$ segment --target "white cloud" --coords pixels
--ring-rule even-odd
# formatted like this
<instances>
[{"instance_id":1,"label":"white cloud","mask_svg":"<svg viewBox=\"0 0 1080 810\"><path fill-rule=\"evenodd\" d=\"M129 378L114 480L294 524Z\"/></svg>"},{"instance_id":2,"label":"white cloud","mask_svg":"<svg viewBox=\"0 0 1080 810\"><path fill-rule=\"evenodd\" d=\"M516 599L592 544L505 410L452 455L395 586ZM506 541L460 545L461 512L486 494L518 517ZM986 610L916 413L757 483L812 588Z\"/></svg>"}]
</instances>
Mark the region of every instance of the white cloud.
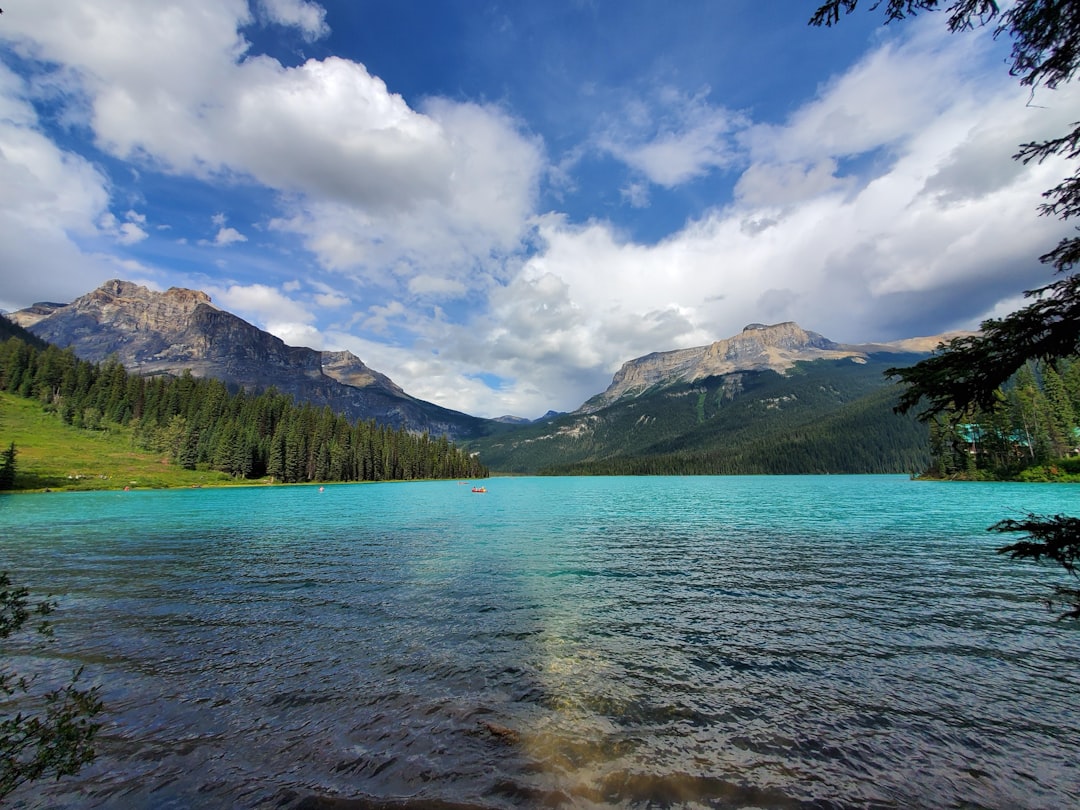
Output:
<instances>
[{"instance_id":1,"label":"white cloud","mask_svg":"<svg viewBox=\"0 0 1080 810\"><path fill-rule=\"evenodd\" d=\"M490 256L503 257L519 249L535 205L538 181L544 165L540 143L520 133L517 123L497 108L432 99L425 106L426 121L437 127L441 137L434 151L445 159L446 183L439 195L398 206L365 206L357 202L329 201L325 197L298 203L294 216L273 220L271 228L297 233L325 268L385 277L385 267L397 266L399 275L438 274L464 283L475 277L476 263L489 263Z\"/></svg>"},{"instance_id":2,"label":"white cloud","mask_svg":"<svg viewBox=\"0 0 1080 810\"><path fill-rule=\"evenodd\" d=\"M635 208L645 208L649 206L650 199L647 184L634 181L619 191L623 200Z\"/></svg>"},{"instance_id":3,"label":"white cloud","mask_svg":"<svg viewBox=\"0 0 1080 810\"><path fill-rule=\"evenodd\" d=\"M283 321L269 321L263 325L264 330L281 339L287 345L322 350L327 348L326 341L320 330L311 324Z\"/></svg>"},{"instance_id":4,"label":"white cloud","mask_svg":"<svg viewBox=\"0 0 1080 810\"><path fill-rule=\"evenodd\" d=\"M26 59L58 64L56 104L69 100L68 118L92 129L98 147L131 165L222 183L249 183L278 192L279 216L247 219L251 227L293 235L310 253L286 271L305 280L270 284L227 284L208 290L218 304L258 323L293 345L345 345L416 395L476 413L538 415L551 407L572 408L603 388L621 362L648 352L701 344L733 334L748 322L792 319L840 341L901 337L923 329L968 326L1048 275L1034 260L1065 232L1061 223L1033 216L1042 191L1061 179L1061 164L1022 167L1009 159L1018 142L1065 129L1080 103L1077 89L1041 94L1037 108L1004 72L988 66L977 35L938 41L939 22L906 26L907 37L874 50L782 122L754 123L708 95L664 89L622 105L619 120L605 119L588 145L569 146L559 166L548 166L544 144L504 107L434 98L412 107L359 62L333 57L288 67L267 56L250 56L241 29L256 22L245 0L88 0L79 4L37 0L4 20L0 37ZM0 65L0 260L6 304L86 292L122 268L150 277L156 272L103 253L146 238L146 217L113 200L103 170L44 137L22 81ZM556 213L536 217L540 181L575 191L574 172L599 150L634 170L615 185L629 206L649 204L650 184L671 188L720 172L741 173L733 199L652 244L637 243L602 219L577 224ZM322 8L304 0L259 0L257 21L292 26L309 38L326 34ZM316 306L345 321L356 301L355 333L321 332ZM223 247L247 239L219 212L210 243ZM485 372L507 381L494 394L480 378Z\"/></svg>"},{"instance_id":5,"label":"white cloud","mask_svg":"<svg viewBox=\"0 0 1080 810\"><path fill-rule=\"evenodd\" d=\"M270 187L301 192L370 210L391 212L445 197L451 169L450 151L438 124L409 108L399 96L389 93L383 81L369 74L363 65L334 57L321 61L311 60L295 68L286 68L264 56L235 65L227 76L227 107L208 122L217 142L205 151L181 156L187 168L195 169L198 160L209 159L221 166L249 173Z\"/></svg>"},{"instance_id":6,"label":"white cloud","mask_svg":"<svg viewBox=\"0 0 1080 810\"><path fill-rule=\"evenodd\" d=\"M62 150L39 131L36 113L24 97L27 90L22 80L0 63L0 196L0 273L2 277L0 308L14 310L30 302L60 298L67 302L106 281L114 270L105 258L86 254L80 242L92 240L102 232L101 223L108 221L108 181L92 164L75 154Z\"/></svg>"},{"instance_id":7,"label":"white cloud","mask_svg":"<svg viewBox=\"0 0 1080 810\"><path fill-rule=\"evenodd\" d=\"M226 246L240 242L246 242L248 238L232 227L224 227L219 229L212 243L217 246Z\"/></svg>"},{"instance_id":8,"label":"white cloud","mask_svg":"<svg viewBox=\"0 0 1080 810\"><path fill-rule=\"evenodd\" d=\"M330 309L340 308L347 305L351 302L349 298L334 292L317 293L312 300L320 307Z\"/></svg>"},{"instance_id":9,"label":"white cloud","mask_svg":"<svg viewBox=\"0 0 1080 810\"><path fill-rule=\"evenodd\" d=\"M689 97L665 87L655 99L633 101L626 109L623 116L597 139L597 146L640 172L654 184L671 188L705 175L715 169L731 167L739 160L739 151L734 141L734 135L748 124L743 115L708 103L708 90Z\"/></svg>"},{"instance_id":10,"label":"white cloud","mask_svg":"<svg viewBox=\"0 0 1080 810\"><path fill-rule=\"evenodd\" d=\"M111 235L117 244L125 246L132 245L147 239L149 235L140 225L145 223L146 219L144 215L140 215L133 211L128 211L125 217L127 221L122 223L110 212L103 215L99 222L102 232Z\"/></svg>"},{"instance_id":11,"label":"white cloud","mask_svg":"<svg viewBox=\"0 0 1080 810\"><path fill-rule=\"evenodd\" d=\"M795 163L756 163L748 167L736 183L735 196L741 203L751 207L792 204L821 194L843 189L852 183L837 176L837 162L832 159L823 159L811 164Z\"/></svg>"},{"instance_id":12,"label":"white cloud","mask_svg":"<svg viewBox=\"0 0 1080 810\"><path fill-rule=\"evenodd\" d=\"M406 322L410 319L410 313L401 301L393 300L386 304L372 306L363 317L362 324L363 329L373 333L385 335L389 333L391 326Z\"/></svg>"},{"instance_id":13,"label":"white cloud","mask_svg":"<svg viewBox=\"0 0 1080 810\"><path fill-rule=\"evenodd\" d=\"M842 342L887 339L973 326L990 313L1002 313L1020 290L1043 283L1050 275L1035 259L1068 230L1060 222L1035 216L1041 193L1067 173L1060 162L1024 167L1010 159L1020 141L1066 131L1080 99L1080 88L1064 88L1039 99L1040 107L1026 107L1026 92L1004 73L967 80L986 66L972 54L973 44L954 39L941 49L922 28L907 42L884 46L827 86L783 124L745 129L746 164L733 204L710 211L654 245L634 243L605 221L572 226L563 216L543 217L538 226L540 248L508 285L492 291L490 315L467 326L441 356L453 355L465 373L467 356L482 353L488 368L517 383L499 396L516 400L518 414L542 412L545 404L571 409L605 386L620 362L652 351L704 344L736 333L748 322L793 320Z\"/></svg>"},{"instance_id":14,"label":"white cloud","mask_svg":"<svg viewBox=\"0 0 1080 810\"><path fill-rule=\"evenodd\" d=\"M73 9L58 0L41 0L0 34L35 56L67 65L80 79L90 125L100 146L117 157L170 172L212 180L237 175L286 193L287 210L272 225L299 234L325 268L362 271L401 260L445 272L473 271L476 259L516 251L534 208L545 159L540 142L522 133L521 124L496 107L431 98L416 111L359 63L333 56L288 68L269 56L246 56L248 45L238 30L252 21L247 4L238 0L164 0L151 6L132 0L89 0ZM313 3L263 0L257 8L271 20L315 33L323 23L322 9ZM230 244L240 233L226 228L222 217L216 245Z\"/></svg>"},{"instance_id":15,"label":"white cloud","mask_svg":"<svg viewBox=\"0 0 1080 810\"><path fill-rule=\"evenodd\" d=\"M753 159L782 163L844 158L902 144L938 116L975 101L983 84L999 88L1007 84L1015 85L1004 70L988 73L985 58L980 56L980 34L950 37L938 20L930 19L930 25L913 22L906 31L910 38L892 41L873 50L851 68L824 85L816 99L802 106L789 120L779 125L758 125L750 128L740 137L749 148Z\"/></svg>"},{"instance_id":16,"label":"white cloud","mask_svg":"<svg viewBox=\"0 0 1080 810\"><path fill-rule=\"evenodd\" d=\"M234 284L227 287L205 286L204 290L209 294L215 304L246 319L285 340L280 331L291 333L305 329L315 320L314 314L302 304L284 294L276 288L262 284L243 285Z\"/></svg>"},{"instance_id":17,"label":"white cloud","mask_svg":"<svg viewBox=\"0 0 1080 810\"><path fill-rule=\"evenodd\" d=\"M270 21L280 25L298 28L304 35L307 40L313 41L329 34L329 28L325 21L325 9L316 3L308 2L304 0L259 0L260 8Z\"/></svg>"},{"instance_id":18,"label":"white cloud","mask_svg":"<svg viewBox=\"0 0 1080 810\"><path fill-rule=\"evenodd\" d=\"M410 293L419 296L456 297L463 295L468 291L466 286L461 280L430 274L422 274L410 278L407 285Z\"/></svg>"},{"instance_id":19,"label":"white cloud","mask_svg":"<svg viewBox=\"0 0 1080 810\"><path fill-rule=\"evenodd\" d=\"M130 245L135 244L148 238L148 234L134 222L125 222L118 227L120 232L117 238L117 242L122 245Z\"/></svg>"},{"instance_id":20,"label":"white cloud","mask_svg":"<svg viewBox=\"0 0 1080 810\"><path fill-rule=\"evenodd\" d=\"M246 3L235 0L164 0L151 6L131 0L89 1L73 9L57 0L39 0L28 12L13 19L4 34L40 57L66 64L78 72L90 102L90 123L101 146L120 158L145 161L169 171L207 178L223 173L249 175L267 186L388 212L445 196L451 167L450 149L437 122L412 110L362 65L336 56L287 68L268 56L243 58L248 46L237 28L251 21ZM314 6L292 2L265 4L274 14Z\"/></svg>"}]
</instances>

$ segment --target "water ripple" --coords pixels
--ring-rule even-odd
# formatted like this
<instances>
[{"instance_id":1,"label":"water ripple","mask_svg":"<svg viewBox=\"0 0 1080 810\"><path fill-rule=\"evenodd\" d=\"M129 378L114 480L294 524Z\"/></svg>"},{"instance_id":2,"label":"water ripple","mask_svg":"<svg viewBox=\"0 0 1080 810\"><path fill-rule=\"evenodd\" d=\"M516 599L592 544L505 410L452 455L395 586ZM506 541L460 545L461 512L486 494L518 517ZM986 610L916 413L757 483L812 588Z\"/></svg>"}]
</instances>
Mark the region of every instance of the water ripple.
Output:
<instances>
[{"instance_id":1,"label":"water ripple","mask_svg":"<svg viewBox=\"0 0 1080 810\"><path fill-rule=\"evenodd\" d=\"M1079 634L1042 611L1036 571L1001 560L984 528L1009 510L1059 512L1080 492L1077 487L945 487L895 478L518 479L490 481L486 498L465 497L454 483L181 492L7 498L0 512L2 561L62 597L55 645L15 651L15 663L55 678L83 663L109 708L96 763L76 777L21 790L15 807L506 808L510 807L911 808L1058 808L1076 801L1080 779L1072 754L1080 743L1080 701L1071 682Z\"/></svg>"}]
</instances>

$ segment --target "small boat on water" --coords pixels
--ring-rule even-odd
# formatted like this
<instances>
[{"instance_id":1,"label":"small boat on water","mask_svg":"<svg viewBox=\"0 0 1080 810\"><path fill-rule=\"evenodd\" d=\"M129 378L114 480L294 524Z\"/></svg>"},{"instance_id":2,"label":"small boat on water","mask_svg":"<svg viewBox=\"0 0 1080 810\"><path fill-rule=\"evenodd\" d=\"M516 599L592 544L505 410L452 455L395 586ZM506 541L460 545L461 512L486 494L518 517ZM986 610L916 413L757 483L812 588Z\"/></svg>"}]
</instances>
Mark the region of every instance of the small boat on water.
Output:
<instances>
[{"instance_id":1,"label":"small boat on water","mask_svg":"<svg viewBox=\"0 0 1080 810\"><path fill-rule=\"evenodd\" d=\"M480 486L475 486L470 490L474 493L486 493L486 487Z\"/></svg>"}]
</instances>

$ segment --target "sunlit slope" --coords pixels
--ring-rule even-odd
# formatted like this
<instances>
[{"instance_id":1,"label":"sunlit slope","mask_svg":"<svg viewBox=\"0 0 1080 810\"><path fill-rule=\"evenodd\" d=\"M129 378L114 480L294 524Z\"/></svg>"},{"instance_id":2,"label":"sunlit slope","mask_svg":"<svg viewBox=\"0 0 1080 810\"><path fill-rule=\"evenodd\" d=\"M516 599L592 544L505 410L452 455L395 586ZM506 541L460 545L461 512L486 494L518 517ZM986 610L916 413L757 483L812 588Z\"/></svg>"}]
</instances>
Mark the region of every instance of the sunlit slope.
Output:
<instances>
[{"instance_id":1,"label":"sunlit slope","mask_svg":"<svg viewBox=\"0 0 1080 810\"><path fill-rule=\"evenodd\" d=\"M159 455L135 449L127 428L96 431L80 429L63 423L55 414L46 412L39 402L0 392L0 444L5 450L13 441L17 447L15 490L86 490L187 486L228 483L232 480L222 472L189 470L170 464Z\"/></svg>"}]
</instances>

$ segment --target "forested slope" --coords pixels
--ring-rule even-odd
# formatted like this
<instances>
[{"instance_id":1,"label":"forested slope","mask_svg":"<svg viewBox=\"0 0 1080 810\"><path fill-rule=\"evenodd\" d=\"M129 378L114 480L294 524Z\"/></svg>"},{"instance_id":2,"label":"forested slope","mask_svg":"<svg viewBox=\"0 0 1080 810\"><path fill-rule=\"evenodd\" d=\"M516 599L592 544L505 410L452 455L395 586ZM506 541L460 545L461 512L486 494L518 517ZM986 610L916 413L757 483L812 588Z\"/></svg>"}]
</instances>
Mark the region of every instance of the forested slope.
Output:
<instances>
[{"instance_id":1,"label":"forested slope","mask_svg":"<svg viewBox=\"0 0 1080 810\"><path fill-rule=\"evenodd\" d=\"M13 336L0 345L0 390L37 400L66 424L91 430L103 430L114 424L130 429L139 447L157 452L185 469L216 469L242 479L269 477L281 482L400 480L428 478L472 478L487 475L478 461L443 437L416 435L367 421L351 422L327 408L295 403L292 398L272 389L256 394L231 390L219 380L164 376L148 378L129 373L118 361L99 365L80 360L71 351L49 346L41 349Z\"/></svg>"},{"instance_id":2,"label":"forested slope","mask_svg":"<svg viewBox=\"0 0 1080 810\"><path fill-rule=\"evenodd\" d=\"M692 383L666 386L638 396L624 398L595 412L565 415L544 424L524 428L472 443L486 465L499 471L616 474L896 473L921 471L930 461L927 426L893 413L897 391L883 376L884 366L907 358L893 354L861 363L849 359L800 362L785 375L772 371L751 371L712 377Z\"/></svg>"}]
</instances>

